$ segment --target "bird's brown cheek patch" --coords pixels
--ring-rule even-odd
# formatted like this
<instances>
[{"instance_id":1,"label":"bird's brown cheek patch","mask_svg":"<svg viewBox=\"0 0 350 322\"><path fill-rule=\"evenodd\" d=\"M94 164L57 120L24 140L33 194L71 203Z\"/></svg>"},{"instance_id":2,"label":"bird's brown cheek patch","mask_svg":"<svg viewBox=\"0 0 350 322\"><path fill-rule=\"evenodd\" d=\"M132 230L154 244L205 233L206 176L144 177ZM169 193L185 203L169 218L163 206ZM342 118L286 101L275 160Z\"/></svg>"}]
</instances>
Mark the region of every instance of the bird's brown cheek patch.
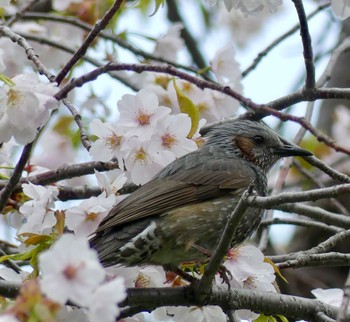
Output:
<instances>
[{"instance_id":1,"label":"bird's brown cheek patch","mask_svg":"<svg viewBox=\"0 0 350 322\"><path fill-rule=\"evenodd\" d=\"M251 159L252 155L252 150L254 146L253 141L248 138L238 136L238 137L235 138L235 142L237 146L241 151L243 155L247 157L249 159Z\"/></svg>"}]
</instances>

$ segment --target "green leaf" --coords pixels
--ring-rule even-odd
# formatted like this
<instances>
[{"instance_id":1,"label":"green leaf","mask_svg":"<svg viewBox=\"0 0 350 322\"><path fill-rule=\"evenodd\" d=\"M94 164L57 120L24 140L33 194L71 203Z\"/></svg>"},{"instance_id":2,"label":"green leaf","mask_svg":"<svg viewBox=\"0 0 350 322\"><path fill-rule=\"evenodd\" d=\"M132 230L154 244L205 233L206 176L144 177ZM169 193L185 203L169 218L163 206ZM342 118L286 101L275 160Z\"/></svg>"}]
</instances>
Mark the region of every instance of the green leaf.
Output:
<instances>
[{"instance_id":1,"label":"green leaf","mask_svg":"<svg viewBox=\"0 0 350 322\"><path fill-rule=\"evenodd\" d=\"M280 270L275 264L275 263L270 260L269 258L265 257L264 260L264 262L269 263L273 268L276 274L286 283L288 283L287 279L283 276Z\"/></svg>"},{"instance_id":2,"label":"green leaf","mask_svg":"<svg viewBox=\"0 0 350 322\"><path fill-rule=\"evenodd\" d=\"M143 14L146 14L147 11L151 5L153 6L154 1L155 3L155 8L153 12L150 16L151 16L155 15L161 6L164 6L165 0L140 0L136 6L135 7L135 8L139 8Z\"/></svg>"},{"instance_id":3,"label":"green leaf","mask_svg":"<svg viewBox=\"0 0 350 322\"><path fill-rule=\"evenodd\" d=\"M155 15L161 6L164 6L165 0L156 0L156 6L154 12L149 16L151 16Z\"/></svg>"},{"instance_id":4,"label":"green leaf","mask_svg":"<svg viewBox=\"0 0 350 322\"><path fill-rule=\"evenodd\" d=\"M0 81L4 82L5 83L9 86L11 86L11 87L15 85L15 84L11 79L6 76L2 74L0 74Z\"/></svg>"},{"instance_id":5,"label":"green leaf","mask_svg":"<svg viewBox=\"0 0 350 322\"><path fill-rule=\"evenodd\" d=\"M37 277L39 273L38 264L38 257L41 252L49 248L52 243L53 243L54 239L52 236L47 235L43 235L31 234L31 236L25 241L26 245L36 245L35 247L26 252L17 254L6 255L0 257L0 262L2 262L10 259L13 260L22 261L29 260L30 264L33 268L34 271L30 274L30 277Z\"/></svg>"},{"instance_id":6,"label":"green leaf","mask_svg":"<svg viewBox=\"0 0 350 322\"><path fill-rule=\"evenodd\" d=\"M277 320L272 316L267 316L263 314L261 314L258 318L253 321L256 322L277 322Z\"/></svg>"},{"instance_id":7,"label":"green leaf","mask_svg":"<svg viewBox=\"0 0 350 322\"><path fill-rule=\"evenodd\" d=\"M199 110L197 106L193 103L189 97L185 95L183 91L176 85L175 79L174 78L173 82L177 97L178 102L180 109L181 112L187 114L191 119L191 128L187 136L188 138L192 138L192 137L196 132L198 128L200 115L199 114Z\"/></svg>"},{"instance_id":8,"label":"green leaf","mask_svg":"<svg viewBox=\"0 0 350 322\"><path fill-rule=\"evenodd\" d=\"M289 322L287 318L281 315L276 315L276 316L280 321L285 322Z\"/></svg>"},{"instance_id":9,"label":"green leaf","mask_svg":"<svg viewBox=\"0 0 350 322\"><path fill-rule=\"evenodd\" d=\"M277 322L281 321L284 322L288 322L288 319L285 317L281 315L271 316L267 316L263 314L261 314L258 318L253 321L256 322Z\"/></svg>"}]
</instances>

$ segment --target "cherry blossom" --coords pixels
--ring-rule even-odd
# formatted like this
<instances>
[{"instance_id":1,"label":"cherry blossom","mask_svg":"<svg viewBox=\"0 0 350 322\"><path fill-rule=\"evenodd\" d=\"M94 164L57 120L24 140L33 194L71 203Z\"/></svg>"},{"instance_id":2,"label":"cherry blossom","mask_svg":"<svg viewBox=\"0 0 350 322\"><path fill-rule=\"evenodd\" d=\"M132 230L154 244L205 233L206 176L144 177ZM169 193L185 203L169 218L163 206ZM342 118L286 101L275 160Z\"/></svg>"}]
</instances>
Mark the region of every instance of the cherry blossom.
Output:
<instances>
[{"instance_id":1,"label":"cherry blossom","mask_svg":"<svg viewBox=\"0 0 350 322\"><path fill-rule=\"evenodd\" d=\"M84 306L88 305L91 301L92 292L95 291L104 279L105 275L105 271L99 262L96 252L90 248L86 239L79 239L70 234L66 234L61 237L53 246L50 250L46 251L39 256L39 264L42 274L42 278L40 282L42 291L46 294L48 298L61 304L65 304L69 300L79 305Z\"/></svg>"},{"instance_id":2,"label":"cherry blossom","mask_svg":"<svg viewBox=\"0 0 350 322\"><path fill-rule=\"evenodd\" d=\"M26 221L20 228L18 232L20 234L25 232L38 233L42 233L45 229L52 228L56 223L56 218L54 214L54 202L57 198L58 194L58 188L53 186L46 187L32 184L32 183L22 184L23 191L26 195L32 199L24 203L19 209L20 213L25 217Z\"/></svg>"},{"instance_id":3,"label":"cherry blossom","mask_svg":"<svg viewBox=\"0 0 350 322\"><path fill-rule=\"evenodd\" d=\"M119 309L116 304L120 302L126 298L126 291L123 278L119 277L98 287L92 295L89 306L89 312L88 314L90 322L97 322L102 321L109 322L113 322L119 314Z\"/></svg>"},{"instance_id":4,"label":"cherry blossom","mask_svg":"<svg viewBox=\"0 0 350 322\"><path fill-rule=\"evenodd\" d=\"M239 83L241 78L241 72L238 63L235 58L235 51L232 45L229 45L224 47L217 51L211 63L211 67L213 71L218 79L220 83Z\"/></svg>"},{"instance_id":5,"label":"cherry blossom","mask_svg":"<svg viewBox=\"0 0 350 322\"><path fill-rule=\"evenodd\" d=\"M70 5L74 3L75 4L81 3L84 1L82 0L53 0L53 9L59 11L63 11L67 9Z\"/></svg>"},{"instance_id":6,"label":"cherry blossom","mask_svg":"<svg viewBox=\"0 0 350 322\"><path fill-rule=\"evenodd\" d=\"M111 195L107 197L102 193L99 197L91 197L81 202L79 205L66 210L66 224L69 229L74 232L77 237L86 237L93 233L101 222L107 215L111 209L115 202L115 196Z\"/></svg>"},{"instance_id":7,"label":"cherry blossom","mask_svg":"<svg viewBox=\"0 0 350 322\"><path fill-rule=\"evenodd\" d=\"M9 141L12 135L19 144L26 144L34 140L38 128L42 126L48 119L51 111L58 107L58 102L52 97L59 89L53 84L45 84L40 82L36 74L23 74L12 77L13 86L6 84L3 85L0 91L0 142Z\"/></svg>"},{"instance_id":8,"label":"cherry blossom","mask_svg":"<svg viewBox=\"0 0 350 322\"><path fill-rule=\"evenodd\" d=\"M0 8L2 8L6 7L10 5L10 0L0 0Z\"/></svg>"},{"instance_id":9,"label":"cherry blossom","mask_svg":"<svg viewBox=\"0 0 350 322\"><path fill-rule=\"evenodd\" d=\"M119 190L123 187L127 180L127 178L125 174L122 170L119 169L115 169L104 173L96 171L95 169L95 175L97 179L99 187L101 188L102 192L104 192L105 193L107 197L113 195L113 196L117 194Z\"/></svg>"},{"instance_id":10,"label":"cherry blossom","mask_svg":"<svg viewBox=\"0 0 350 322\"><path fill-rule=\"evenodd\" d=\"M272 292L276 292L273 282L275 281L274 268L269 264L264 262L264 256L258 248L249 245L247 246L242 246L236 249L229 250L228 258L223 265L225 266L232 276L230 283L233 288L257 289ZM258 317L259 315L249 310L237 310L236 313L241 318L247 320L252 320ZM216 283L220 283L220 279L216 278Z\"/></svg>"},{"instance_id":11,"label":"cherry blossom","mask_svg":"<svg viewBox=\"0 0 350 322\"><path fill-rule=\"evenodd\" d=\"M187 138L187 136L191 128L191 120L187 114L181 114L183 113L175 115L169 115L163 119L162 123L159 125L158 130L152 137L151 140L153 144L153 148L157 151L154 155L155 159L159 163L165 166L177 158L197 149L196 143L192 140Z\"/></svg>"},{"instance_id":12,"label":"cherry blossom","mask_svg":"<svg viewBox=\"0 0 350 322\"><path fill-rule=\"evenodd\" d=\"M128 144L125 148L125 165L128 171L130 171L131 180L138 185L146 183L150 180L165 166L160 157L156 160L155 148L152 144L152 142L143 142L136 138L133 138L129 140Z\"/></svg>"},{"instance_id":13,"label":"cherry blossom","mask_svg":"<svg viewBox=\"0 0 350 322\"><path fill-rule=\"evenodd\" d=\"M216 306L205 306L201 307L180 307L168 308L168 313L173 314L173 321L176 322L190 321L203 322L226 322L227 318L225 314L220 307Z\"/></svg>"},{"instance_id":14,"label":"cherry blossom","mask_svg":"<svg viewBox=\"0 0 350 322\"><path fill-rule=\"evenodd\" d=\"M19 322L21 321L17 319L14 315L10 314L1 314L0 317L0 322Z\"/></svg>"},{"instance_id":15,"label":"cherry blossom","mask_svg":"<svg viewBox=\"0 0 350 322\"><path fill-rule=\"evenodd\" d=\"M311 291L311 293L319 300L325 303L336 307L340 307L342 303L344 292L342 289L333 288L329 289L324 289L318 288Z\"/></svg>"},{"instance_id":16,"label":"cherry blossom","mask_svg":"<svg viewBox=\"0 0 350 322\"><path fill-rule=\"evenodd\" d=\"M124 140L125 131L121 130L122 129L118 126L107 122L103 123L100 119L95 119L90 123L90 127L92 134L96 135L98 138L92 145L89 151L94 160L104 161L105 162L110 161L113 157L117 158L120 168L122 169L124 164L122 156L120 149Z\"/></svg>"},{"instance_id":17,"label":"cherry blossom","mask_svg":"<svg viewBox=\"0 0 350 322\"><path fill-rule=\"evenodd\" d=\"M348 0L332 0L331 3L331 7L334 13L337 17L341 19L345 19L349 17L350 15L350 1Z\"/></svg>"},{"instance_id":18,"label":"cherry blossom","mask_svg":"<svg viewBox=\"0 0 350 322\"><path fill-rule=\"evenodd\" d=\"M182 48L184 44L184 40L180 36L183 25L180 23L176 23L170 27L166 34L158 39L157 39L155 48L153 54L157 57L161 57L166 59L170 61L176 61L178 51Z\"/></svg>"},{"instance_id":19,"label":"cherry blossom","mask_svg":"<svg viewBox=\"0 0 350 322\"><path fill-rule=\"evenodd\" d=\"M128 136L136 136L143 140L147 140L155 133L158 122L171 112L170 108L159 105L157 96L152 92L145 90L140 90L136 95L126 94L122 98L118 103L118 108L120 115L119 125L126 131Z\"/></svg>"}]
</instances>

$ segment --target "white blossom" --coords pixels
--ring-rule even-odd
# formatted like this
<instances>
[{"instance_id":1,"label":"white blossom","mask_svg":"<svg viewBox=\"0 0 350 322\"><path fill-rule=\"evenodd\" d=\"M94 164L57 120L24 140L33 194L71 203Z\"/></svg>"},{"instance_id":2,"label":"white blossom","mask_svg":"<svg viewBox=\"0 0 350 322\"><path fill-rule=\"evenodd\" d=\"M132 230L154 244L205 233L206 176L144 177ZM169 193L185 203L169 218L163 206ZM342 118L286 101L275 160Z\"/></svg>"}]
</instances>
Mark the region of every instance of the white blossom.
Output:
<instances>
[{"instance_id":1,"label":"white blossom","mask_svg":"<svg viewBox=\"0 0 350 322\"><path fill-rule=\"evenodd\" d=\"M235 51L233 46L229 45L224 47L217 51L211 63L211 67L217 78L218 78L219 82L223 84L228 83L239 83L241 78L241 74L240 70L239 65L235 58Z\"/></svg>"},{"instance_id":2,"label":"white blossom","mask_svg":"<svg viewBox=\"0 0 350 322\"><path fill-rule=\"evenodd\" d=\"M156 126L166 115L170 114L170 108L159 105L157 96L153 92L146 90L140 90L136 95L126 94L122 98L118 103L118 109L120 113L120 118L118 125L123 128L128 136L135 136L143 140L148 140L157 130Z\"/></svg>"},{"instance_id":3,"label":"white blossom","mask_svg":"<svg viewBox=\"0 0 350 322\"><path fill-rule=\"evenodd\" d=\"M13 77L12 81L15 85L11 86L4 84L0 91L0 142L8 141L13 136L19 144L26 144L34 140L38 128L42 126L48 119L52 110L58 108L58 102L53 96L59 89L53 84L45 84L40 82L36 74L24 74Z\"/></svg>"},{"instance_id":4,"label":"white blossom","mask_svg":"<svg viewBox=\"0 0 350 322\"><path fill-rule=\"evenodd\" d=\"M58 188L53 186L43 187L45 186L35 185L29 182L28 184L22 184L23 191L26 195L32 199L24 203L19 209L20 213L23 215L26 220L24 224L20 228L18 232L19 234L27 232L36 233L42 233L46 229L51 228L55 225L57 221L53 211L54 203L57 198L58 194Z\"/></svg>"},{"instance_id":5,"label":"white blossom","mask_svg":"<svg viewBox=\"0 0 350 322\"><path fill-rule=\"evenodd\" d=\"M201 307L180 307L168 308L168 313L174 314L173 319L174 322L192 321L201 322L226 322L227 320L226 314L222 310L219 306L203 306Z\"/></svg>"},{"instance_id":6,"label":"white blossom","mask_svg":"<svg viewBox=\"0 0 350 322\"><path fill-rule=\"evenodd\" d=\"M317 288L318 289L313 289L311 292L317 299L329 305L331 305L339 308L341 306L344 294L344 290L336 288L325 289Z\"/></svg>"},{"instance_id":7,"label":"white blossom","mask_svg":"<svg viewBox=\"0 0 350 322\"><path fill-rule=\"evenodd\" d=\"M69 229L74 232L77 237L86 237L93 233L97 228L101 222L107 215L111 209L115 202L115 196L111 195L107 197L102 193L99 197L91 197L83 201L77 206L73 207L65 211L66 217L66 224Z\"/></svg>"},{"instance_id":8,"label":"white blossom","mask_svg":"<svg viewBox=\"0 0 350 322\"><path fill-rule=\"evenodd\" d=\"M337 17L341 19L345 19L349 17L350 15L350 1L348 0L332 0L331 3L331 7L334 13Z\"/></svg>"},{"instance_id":9,"label":"white blossom","mask_svg":"<svg viewBox=\"0 0 350 322\"><path fill-rule=\"evenodd\" d=\"M53 0L53 9L59 11L63 11L67 9L71 4L78 4L83 2L83 0Z\"/></svg>"},{"instance_id":10,"label":"white blossom","mask_svg":"<svg viewBox=\"0 0 350 322\"><path fill-rule=\"evenodd\" d=\"M176 61L178 51L183 47L184 41L181 37L181 30L183 29L183 25L180 23L173 24L165 35L157 39L155 48L153 52L154 56L163 58L169 61Z\"/></svg>"},{"instance_id":11,"label":"white blossom","mask_svg":"<svg viewBox=\"0 0 350 322\"><path fill-rule=\"evenodd\" d=\"M14 315L5 313L6 314L1 314L0 317L0 322L19 322L21 321L17 319Z\"/></svg>"},{"instance_id":12,"label":"white blossom","mask_svg":"<svg viewBox=\"0 0 350 322\"><path fill-rule=\"evenodd\" d=\"M197 149L196 143L192 140L186 137L191 129L191 118L186 114L181 113L176 115L169 115L159 124L158 131L151 137L152 146L154 149L154 157L157 162L166 166L177 158Z\"/></svg>"},{"instance_id":13,"label":"white blossom","mask_svg":"<svg viewBox=\"0 0 350 322\"><path fill-rule=\"evenodd\" d=\"M89 247L87 239L79 239L70 234L66 234L61 237L53 246L50 250L43 252L39 257L39 266L42 273L42 278L40 281L41 288L43 292L48 298L61 304L65 304L69 300L78 305L85 306L91 303L91 298L92 294L105 278L105 272L98 259L97 253Z\"/></svg>"},{"instance_id":14,"label":"white blossom","mask_svg":"<svg viewBox=\"0 0 350 322\"><path fill-rule=\"evenodd\" d=\"M119 126L107 122L103 123L100 119L94 119L90 124L91 133L95 135L99 138L94 142L93 142L89 152L93 159L106 162L109 161L113 158L117 158L120 168L122 169L124 164L121 152L122 143L124 142L124 137L125 131L121 130Z\"/></svg>"},{"instance_id":15,"label":"white blossom","mask_svg":"<svg viewBox=\"0 0 350 322\"><path fill-rule=\"evenodd\" d=\"M237 288L253 289L262 290L275 293L277 289L272 285L275 280L274 269L270 264L264 262L264 256L258 248L249 245L247 246L243 246L229 251L228 258L223 265L230 273L232 277L230 281L231 286ZM239 317L245 320L253 320L259 316L259 315L249 310L237 310L236 312ZM216 283L220 283L219 279L216 277Z\"/></svg>"},{"instance_id":16,"label":"white blossom","mask_svg":"<svg viewBox=\"0 0 350 322\"><path fill-rule=\"evenodd\" d=\"M89 312L88 314L90 322L98 322L102 321L109 322L114 322L120 311L117 304L126 298L126 290L123 278L119 277L98 287L92 295L89 305Z\"/></svg>"},{"instance_id":17,"label":"white blossom","mask_svg":"<svg viewBox=\"0 0 350 322\"><path fill-rule=\"evenodd\" d=\"M98 183L98 184L101 189L106 195L107 196L116 195L121 188L123 187L127 180L127 178L123 170L117 169L115 169L104 173L96 171L95 169L95 175L97 179Z\"/></svg>"},{"instance_id":18,"label":"white blossom","mask_svg":"<svg viewBox=\"0 0 350 322\"><path fill-rule=\"evenodd\" d=\"M227 10L227 11L231 11L233 9L237 9L241 10L244 14L255 14L262 11L265 7L271 12L275 12L278 8L284 2L281 0L223 0L224 3ZM213 5L217 2L216 1L210 0L205 0L205 2L209 5Z\"/></svg>"},{"instance_id":19,"label":"white blossom","mask_svg":"<svg viewBox=\"0 0 350 322\"><path fill-rule=\"evenodd\" d=\"M128 171L130 171L131 180L136 184L139 185L143 184L151 180L164 166L164 164L160 163L160 159L156 160L155 148L150 141L146 142L143 142L136 138L133 138L128 141L128 144L125 148L125 165Z\"/></svg>"}]
</instances>

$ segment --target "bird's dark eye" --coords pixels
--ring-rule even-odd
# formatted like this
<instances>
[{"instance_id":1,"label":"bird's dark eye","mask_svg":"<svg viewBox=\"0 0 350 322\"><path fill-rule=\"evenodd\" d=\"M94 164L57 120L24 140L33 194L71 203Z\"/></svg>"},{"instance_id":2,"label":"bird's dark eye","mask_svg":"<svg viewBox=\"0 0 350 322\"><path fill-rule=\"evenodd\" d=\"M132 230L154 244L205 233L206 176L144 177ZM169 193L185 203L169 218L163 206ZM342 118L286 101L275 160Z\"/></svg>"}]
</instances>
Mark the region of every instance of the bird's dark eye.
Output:
<instances>
[{"instance_id":1,"label":"bird's dark eye","mask_svg":"<svg viewBox=\"0 0 350 322\"><path fill-rule=\"evenodd\" d=\"M264 143L264 138L260 135L255 135L253 138L254 143L258 145L262 145L260 144Z\"/></svg>"}]
</instances>

